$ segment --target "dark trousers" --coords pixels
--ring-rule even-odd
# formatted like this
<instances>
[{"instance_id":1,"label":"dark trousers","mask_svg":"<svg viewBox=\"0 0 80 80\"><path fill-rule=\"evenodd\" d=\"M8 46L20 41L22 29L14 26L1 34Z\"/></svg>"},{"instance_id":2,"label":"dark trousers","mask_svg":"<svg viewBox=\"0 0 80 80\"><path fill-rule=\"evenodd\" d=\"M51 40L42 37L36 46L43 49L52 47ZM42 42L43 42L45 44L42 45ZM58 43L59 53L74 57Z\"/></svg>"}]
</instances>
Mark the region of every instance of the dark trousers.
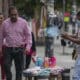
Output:
<instances>
[{"instance_id":1,"label":"dark trousers","mask_svg":"<svg viewBox=\"0 0 80 80\"><path fill-rule=\"evenodd\" d=\"M33 32L32 33L32 45L30 51L30 53L26 54L26 58L25 67L26 69L29 68L30 62L31 64L31 59L33 52L36 52L36 47L35 40ZM31 55L28 55L29 54Z\"/></svg>"},{"instance_id":2,"label":"dark trousers","mask_svg":"<svg viewBox=\"0 0 80 80\"><path fill-rule=\"evenodd\" d=\"M22 80L22 76L23 66L23 56L24 48L18 47L20 48L15 48L15 49L11 47L6 47L3 49L4 59L4 66L7 80L12 80L12 75L11 70L12 60L14 60L15 67L16 71L16 80Z\"/></svg>"},{"instance_id":3,"label":"dark trousers","mask_svg":"<svg viewBox=\"0 0 80 80\"><path fill-rule=\"evenodd\" d=\"M31 55L26 55L26 63L25 67L26 69L30 67L29 66L31 62Z\"/></svg>"},{"instance_id":4,"label":"dark trousers","mask_svg":"<svg viewBox=\"0 0 80 80\"><path fill-rule=\"evenodd\" d=\"M6 78L4 68L4 57L2 57L4 56L0 57L0 61L1 71L1 80L7 79Z\"/></svg>"},{"instance_id":5,"label":"dark trousers","mask_svg":"<svg viewBox=\"0 0 80 80\"><path fill-rule=\"evenodd\" d=\"M52 37L47 37L49 36L45 37L45 56L50 58L51 57L54 55L53 53L54 49L53 51L53 44L54 46L53 42L54 38Z\"/></svg>"}]
</instances>

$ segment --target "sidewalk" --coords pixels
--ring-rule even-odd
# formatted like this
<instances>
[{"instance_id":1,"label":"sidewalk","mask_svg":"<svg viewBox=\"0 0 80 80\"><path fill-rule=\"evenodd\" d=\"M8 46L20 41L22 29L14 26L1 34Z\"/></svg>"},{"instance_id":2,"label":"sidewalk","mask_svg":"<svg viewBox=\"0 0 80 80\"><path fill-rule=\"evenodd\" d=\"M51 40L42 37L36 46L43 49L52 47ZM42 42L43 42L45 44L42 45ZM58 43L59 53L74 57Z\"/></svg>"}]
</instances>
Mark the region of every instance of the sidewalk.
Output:
<instances>
[{"instance_id":1,"label":"sidewalk","mask_svg":"<svg viewBox=\"0 0 80 80\"><path fill-rule=\"evenodd\" d=\"M68 48L67 46L65 52L68 53L63 55L62 52L62 47L55 47L54 50L54 56L56 57L57 61L57 65L67 68L72 68L70 67L74 66L74 62L76 61L72 60L71 51L72 53L72 48ZM45 47L37 47L37 54L42 57L44 57L45 53Z\"/></svg>"},{"instance_id":2,"label":"sidewalk","mask_svg":"<svg viewBox=\"0 0 80 80\"><path fill-rule=\"evenodd\" d=\"M74 66L75 61L73 60L72 59L72 55L71 55L73 48L69 48L67 45L65 49L65 54L63 56L63 49L61 45L60 44L60 40L55 39L54 44L54 56L56 57L57 61L57 65L67 68L70 68ZM45 46L37 46L37 52L38 56L44 57L45 53ZM30 65L33 66L33 63Z\"/></svg>"},{"instance_id":3,"label":"sidewalk","mask_svg":"<svg viewBox=\"0 0 80 80\"><path fill-rule=\"evenodd\" d=\"M74 64L75 61L73 61L71 56L72 48L66 47L65 52L66 53L68 54L66 55L67 54L63 55L62 52L62 48L60 44L60 40L55 40L54 49L54 56L56 57L57 61L57 65L67 68L70 68L75 65ZM37 53L39 56L44 57L45 53L45 46L37 46ZM11 69L12 70L13 80L15 79L15 68L14 70L15 66L13 65ZM30 66L32 67L35 66L35 65L32 61ZM0 75L0 80L1 80L1 73ZM23 76L23 80L26 80L24 78ZM13 62L13 64L14 64L14 63Z\"/></svg>"}]
</instances>

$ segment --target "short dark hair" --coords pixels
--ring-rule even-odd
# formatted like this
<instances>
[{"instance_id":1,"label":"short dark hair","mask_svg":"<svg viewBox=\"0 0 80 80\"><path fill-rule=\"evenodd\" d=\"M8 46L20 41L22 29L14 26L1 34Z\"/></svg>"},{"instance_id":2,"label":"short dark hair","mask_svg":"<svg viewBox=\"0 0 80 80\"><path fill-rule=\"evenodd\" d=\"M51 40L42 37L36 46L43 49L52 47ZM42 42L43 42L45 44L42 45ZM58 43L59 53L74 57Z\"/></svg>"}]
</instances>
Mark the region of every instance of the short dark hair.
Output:
<instances>
[{"instance_id":1,"label":"short dark hair","mask_svg":"<svg viewBox=\"0 0 80 80\"><path fill-rule=\"evenodd\" d=\"M80 16L80 11L78 11L77 16Z\"/></svg>"},{"instance_id":2,"label":"short dark hair","mask_svg":"<svg viewBox=\"0 0 80 80\"><path fill-rule=\"evenodd\" d=\"M14 6L10 6L9 9L8 13L9 13L10 16L11 11L16 9L16 10L18 9Z\"/></svg>"}]
</instances>

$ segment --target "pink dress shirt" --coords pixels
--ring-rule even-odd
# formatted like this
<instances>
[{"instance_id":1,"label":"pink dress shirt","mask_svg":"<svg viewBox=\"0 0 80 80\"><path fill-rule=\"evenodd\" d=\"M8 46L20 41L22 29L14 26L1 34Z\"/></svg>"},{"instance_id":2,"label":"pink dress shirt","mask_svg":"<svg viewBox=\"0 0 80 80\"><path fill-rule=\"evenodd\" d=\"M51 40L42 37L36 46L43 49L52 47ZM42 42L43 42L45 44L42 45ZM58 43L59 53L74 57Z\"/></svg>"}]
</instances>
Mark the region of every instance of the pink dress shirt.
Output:
<instances>
[{"instance_id":1,"label":"pink dress shirt","mask_svg":"<svg viewBox=\"0 0 80 80\"><path fill-rule=\"evenodd\" d=\"M32 40L31 31L29 29L29 25L28 27L27 21L19 17L18 18L17 22L12 23L10 19L11 18L9 18L3 22L2 27L0 38L0 44L2 47L3 43L4 37L6 41L5 40L5 45L9 47L20 47L21 45L25 45L26 43L26 48L30 50L32 44Z\"/></svg>"}]
</instances>

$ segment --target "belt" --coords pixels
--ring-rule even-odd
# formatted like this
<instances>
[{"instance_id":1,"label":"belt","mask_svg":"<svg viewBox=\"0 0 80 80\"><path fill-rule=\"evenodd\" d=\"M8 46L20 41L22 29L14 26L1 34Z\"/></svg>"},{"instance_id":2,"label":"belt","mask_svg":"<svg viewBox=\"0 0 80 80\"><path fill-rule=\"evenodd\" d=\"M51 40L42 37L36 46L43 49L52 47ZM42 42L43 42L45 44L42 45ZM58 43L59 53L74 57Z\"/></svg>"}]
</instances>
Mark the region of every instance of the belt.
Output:
<instances>
[{"instance_id":1,"label":"belt","mask_svg":"<svg viewBox=\"0 0 80 80\"><path fill-rule=\"evenodd\" d=\"M4 47L3 50L4 51L8 50L9 51L15 52L16 53L20 51L24 51L26 49L23 47Z\"/></svg>"},{"instance_id":2,"label":"belt","mask_svg":"<svg viewBox=\"0 0 80 80\"><path fill-rule=\"evenodd\" d=\"M24 48L27 46L25 45L21 45L18 47L9 47L5 45L4 44L3 48L13 49L13 50L17 49Z\"/></svg>"}]
</instances>

